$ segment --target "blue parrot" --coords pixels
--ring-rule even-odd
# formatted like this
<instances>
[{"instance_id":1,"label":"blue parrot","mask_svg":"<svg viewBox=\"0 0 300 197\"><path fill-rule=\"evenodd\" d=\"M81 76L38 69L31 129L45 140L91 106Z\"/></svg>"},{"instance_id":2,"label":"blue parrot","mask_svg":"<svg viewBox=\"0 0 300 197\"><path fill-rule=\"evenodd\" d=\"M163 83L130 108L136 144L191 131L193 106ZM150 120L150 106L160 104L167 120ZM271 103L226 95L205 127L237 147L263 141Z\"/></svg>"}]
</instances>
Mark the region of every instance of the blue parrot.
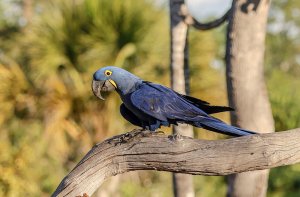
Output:
<instances>
[{"instance_id":1,"label":"blue parrot","mask_svg":"<svg viewBox=\"0 0 300 197\"><path fill-rule=\"evenodd\" d=\"M216 118L209 115L215 113L234 110L232 108L221 106L211 106L205 101L189 96L180 94L173 90L165 86L142 80L138 77L127 71L118 67L112 66L107 66L96 71L93 76L92 87L93 94L104 101L104 99L101 94L102 90L103 92L116 90L123 102L120 107L120 113L126 120L135 125L151 131L154 131L162 126L176 125L179 123L183 123L192 125L196 127L202 128L216 132L232 136L241 136L255 134L254 132L231 126Z\"/></svg>"}]
</instances>

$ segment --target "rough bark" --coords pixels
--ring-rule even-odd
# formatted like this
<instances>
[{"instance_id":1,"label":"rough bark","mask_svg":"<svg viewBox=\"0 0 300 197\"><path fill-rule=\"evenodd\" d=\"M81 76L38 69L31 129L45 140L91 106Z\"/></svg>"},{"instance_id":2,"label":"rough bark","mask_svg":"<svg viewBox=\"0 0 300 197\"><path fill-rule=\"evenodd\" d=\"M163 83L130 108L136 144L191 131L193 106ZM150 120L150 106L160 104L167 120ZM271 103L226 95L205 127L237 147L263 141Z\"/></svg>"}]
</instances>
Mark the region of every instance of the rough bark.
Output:
<instances>
[{"instance_id":1,"label":"rough bark","mask_svg":"<svg viewBox=\"0 0 300 197\"><path fill-rule=\"evenodd\" d=\"M201 140L177 135L171 136L145 131L139 131L135 130L123 135L116 136L94 146L78 164L62 181L52 196L76 196L86 194L90 197L98 187L107 179L112 176L130 171L141 170L151 170L175 172L197 175L225 175L247 171L260 170L286 165L294 164L300 162L300 128L288 131L248 136L228 139L224 140Z\"/></svg>"},{"instance_id":2,"label":"rough bark","mask_svg":"<svg viewBox=\"0 0 300 197\"><path fill-rule=\"evenodd\" d=\"M274 124L264 79L263 63L264 63L265 36L267 19L269 4L269 0L234 0L232 6L232 13L229 18L229 23L227 37L226 55L227 73L226 71L229 102L230 106L235 108L235 112L231 113L232 124L236 125L243 128L263 133L274 131ZM228 196L236 196L240 197L245 196L262 197L266 195L268 176L268 170L254 172L237 174L229 177L229 181Z\"/></svg>"},{"instance_id":3,"label":"rough bark","mask_svg":"<svg viewBox=\"0 0 300 197\"><path fill-rule=\"evenodd\" d=\"M171 45L170 63L171 75L171 87L178 92L185 94L189 93L189 78L188 55L188 38L187 40L188 32L188 26L185 22L182 14L182 10L186 10L186 6L183 0L170 0L170 17ZM194 193L193 182L192 176L185 174L174 173L173 176L173 185L174 193L175 197L195 197ZM180 125L173 128L173 133L180 134L187 136L193 137L193 128L190 126L184 125Z\"/></svg>"}]
</instances>

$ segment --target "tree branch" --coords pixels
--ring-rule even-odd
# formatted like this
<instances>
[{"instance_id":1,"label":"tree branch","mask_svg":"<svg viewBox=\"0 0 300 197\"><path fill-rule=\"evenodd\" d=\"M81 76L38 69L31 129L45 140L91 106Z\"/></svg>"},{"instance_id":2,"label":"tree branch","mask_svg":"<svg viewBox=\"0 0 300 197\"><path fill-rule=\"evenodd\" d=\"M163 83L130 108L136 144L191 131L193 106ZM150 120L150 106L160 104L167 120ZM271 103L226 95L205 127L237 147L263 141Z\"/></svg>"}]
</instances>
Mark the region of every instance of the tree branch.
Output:
<instances>
[{"instance_id":1,"label":"tree branch","mask_svg":"<svg viewBox=\"0 0 300 197\"><path fill-rule=\"evenodd\" d=\"M187 10L184 10L188 8L183 8L181 11L184 18L185 23L192 26L197 29L200 30L209 30L217 27L224 23L228 18L231 12L231 8L221 17L213 21L206 23L202 23L197 21L197 19L196 19L189 14Z\"/></svg>"},{"instance_id":2,"label":"tree branch","mask_svg":"<svg viewBox=\"0 0 300 197\"><path fill-rule=\"evenodd\" d=\"M125 134L113 137L105 141L94 146L72 171L64 178L52 196L74 196L86 194L91 196L96 189L108 178L112 176L130 171L141 170L151 170L175 172L197 175L225 175L249 171L266 169L286 165L294 164L300 162L300 128L288 131L266 134L256 135L213 141L194 139L182 136L168 136L161 134L144 131L134 130Z\"/></svg>"}]
</instances>

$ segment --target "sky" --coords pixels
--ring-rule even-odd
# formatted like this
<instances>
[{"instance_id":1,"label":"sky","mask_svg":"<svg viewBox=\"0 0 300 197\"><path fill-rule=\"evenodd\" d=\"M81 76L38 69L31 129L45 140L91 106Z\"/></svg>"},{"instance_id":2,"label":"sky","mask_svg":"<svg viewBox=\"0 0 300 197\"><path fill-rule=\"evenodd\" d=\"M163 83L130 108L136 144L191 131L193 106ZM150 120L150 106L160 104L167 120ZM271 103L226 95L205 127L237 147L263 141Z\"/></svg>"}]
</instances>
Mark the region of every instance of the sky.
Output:
<instances>
[{"instance_id":1,"label":"sky","mask_svg":"<svg viewBox=\"0 0 300 197\"><path fill-rule=\"evenodd\" d=\"M219 18L225 14L232 4L232 0L185 0L188 7L190 13L200 22L207 22ZM275 22L269 23L268 27L268 31L271 32L277 33L285 29L289 29L289 36L294 37L299 35L300 30L297 26L292 23L287 24L284 17L283 13L279 10L270 9L270 15L275 17ZM0 0L0 13L2 10L3 14L2 17L4 17L8 23L15 23L16 18L18 18L22 14L21 11L20 4L15 3L19 1L11 0ZM159 5L168 6L169 0L152 0ZM24 21L20 20L20 25L24 25ZM298 16L299 15L299 9L298 11Z\"/></svg>"},{"instance_id":2,"label":"sky","mask_svg":"<svg viewBox=\"0 0 300 197\"><path fill-rule=\"evenodd\" d=\"M190 13L196 18L202 21L202 20L206 20L209 18L217 18L223 15L229 8L231 6L232 0L184 0L187 5ZM169 6L169 0L153 0L157 5L162 6Z\"/></svg>"},{"instance_id":3,"label":"sky","mask_svg":"<svg viewBox=\"0 0 300 197\"><path fill-rule=\"evenodd\" d=\"M203 20L212 17L214 18L218 18L224 14L230 8L232 0L185 0L186 3L188 7L190 13L196 18L200 20Z\"/></svg>"}]
</instances>

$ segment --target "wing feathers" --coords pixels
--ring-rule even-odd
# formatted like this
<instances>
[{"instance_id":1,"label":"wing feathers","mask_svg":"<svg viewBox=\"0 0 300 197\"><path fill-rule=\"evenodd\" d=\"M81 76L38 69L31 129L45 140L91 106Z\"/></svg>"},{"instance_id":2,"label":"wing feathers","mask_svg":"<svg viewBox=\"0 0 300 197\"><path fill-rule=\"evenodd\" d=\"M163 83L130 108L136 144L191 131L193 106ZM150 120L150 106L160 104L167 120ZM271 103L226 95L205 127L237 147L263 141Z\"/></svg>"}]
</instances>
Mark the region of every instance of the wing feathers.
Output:
<instances>
[{"instance_id":1,"label":"wing feathers","mask_svg":"<svg viewBox=\"0 0 300 197\"><path fill-rule=\"evenodd\" d=\"M216 106L210 106L207 102L188 96L180 94L166 87L156 84L152 84L148 82L144 82L139 89L132 93L130 97L131 102L134 107L140 110L149 117L154 118L163 122L167 122L173 124L180 123L184 123L191 124L197 127L200 127L217 132L233 136L241 136L245 135L254 134L254 132L245 130L232 126L228 125L222 121L208 115L208 114L220 112L234 110L230 107Z\"/></svg>"},{"instance_id":2,"label":"wing feathers","mask_svg":"<svg viewBox=\"0 0 300 197\"><path fill-rule=\"evenodd\" d=\"M209 105L209 103L205 101L189 96L180 94L183 98L190 102L194 105L196 106L208 114L212 114L221 112L230 111L234 111L234 109L230 107L224 106L213 106Z\"/></svg>"}]
</instances>

